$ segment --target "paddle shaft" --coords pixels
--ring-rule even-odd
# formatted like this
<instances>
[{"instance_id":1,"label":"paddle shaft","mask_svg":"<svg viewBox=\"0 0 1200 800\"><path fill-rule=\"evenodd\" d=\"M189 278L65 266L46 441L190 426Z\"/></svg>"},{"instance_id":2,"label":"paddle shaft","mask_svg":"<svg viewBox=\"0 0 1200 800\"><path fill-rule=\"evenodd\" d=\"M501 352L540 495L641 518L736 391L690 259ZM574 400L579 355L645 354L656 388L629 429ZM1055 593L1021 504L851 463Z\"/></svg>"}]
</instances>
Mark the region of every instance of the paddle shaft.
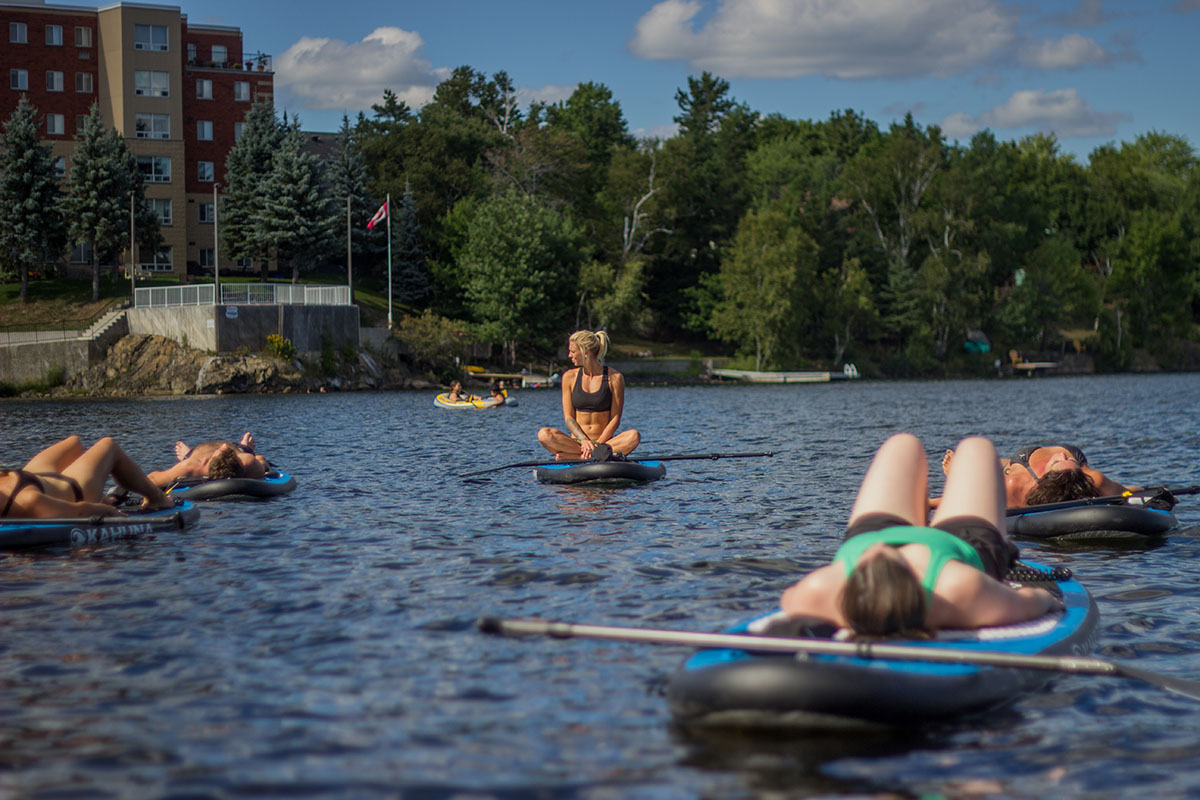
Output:
<instances>
[{"instance_id":1,"label":"paddle shaft","mask_svg":"<svg viewBox=\"0 0 1200 800\"><path fill-rule=\"evenodd\" d=\"M1123 495L1083 498L1075 500L1029 506L1010 508L1006 510L1006 516L1014 516L1034 511L1038 512L1095 505L1109 505L1123 503L1131 497L1142 495L1149 496L1162 491L1166 491L1173 495L1200 494L1200 484L1184 487L1152 487L1140 489L1127 495Z\"/></svg>"},{"instance_id":2,"label":"paddle shaft","mask_svg":"<svg viewBox=\"0 0 1200 800\"><path fill-rule=\"evenodd\" d=\"M683 645L702 648L733 649L758 652L845 656L861 658L962 664L1043 670L1134 678L1200 701L1200 682L1161 675L1117 662L1086 656L1047 656L887 644L876 642L841 642L821 640L619 627L530 620L509 620L486 618L479 621L479 628L486 633L525 635L543 635L555 638L591 638L644 643Z\"/></svg>"},{"instance_id":3,"label":"paddle shaft","mask_svg":"<svg viewBox=\"0 0 1200 800\"><path fill-rule=\"evenodd\" d=\"M770 457L774 455L773 451L756 453L700 454L637 457L627 458L628 461L642 461L709 460L729 458ZM521 462L483 470L459 474L458 477L470 477L512 468L539 466L551 463L565 464L604 463L588 459L562 459L555 461L549 458L544 458L536 461Z\"/></svg>"}]
</instances>

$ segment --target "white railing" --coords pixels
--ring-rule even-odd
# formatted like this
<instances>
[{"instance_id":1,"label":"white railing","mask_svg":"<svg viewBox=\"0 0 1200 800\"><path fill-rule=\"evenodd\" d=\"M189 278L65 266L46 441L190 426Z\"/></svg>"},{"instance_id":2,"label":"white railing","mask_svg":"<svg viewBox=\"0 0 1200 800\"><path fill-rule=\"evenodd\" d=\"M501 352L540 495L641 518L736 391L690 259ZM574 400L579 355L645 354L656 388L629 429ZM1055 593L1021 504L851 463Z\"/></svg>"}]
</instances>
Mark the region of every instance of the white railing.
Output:
<instances>
[{"instance_id":1,"label":"white railing","mask_svg":"<svg viewBox=\"0 0 1200 800\"><path fill-rule=\"evenodd\" d=\"M213 305L215 301L215 287L209 283L204 285L189 285L162 287L136 288L134 292L134 307L159 307L201 305Z\"/></svg>"},{"instance_id":2,"label":"white railing","mask_svg":"<svg viewBox=\"0 0 1200 800\"><path fill-rule=\"evenodd\" d=\"M350 305L350 290L348 286L310 286L298 284L224 284L220 285L220 305ZM143 288L135 289L134 307L158 307L217 304L216 293L212 284Z\"/></svg>"}]
</instances>

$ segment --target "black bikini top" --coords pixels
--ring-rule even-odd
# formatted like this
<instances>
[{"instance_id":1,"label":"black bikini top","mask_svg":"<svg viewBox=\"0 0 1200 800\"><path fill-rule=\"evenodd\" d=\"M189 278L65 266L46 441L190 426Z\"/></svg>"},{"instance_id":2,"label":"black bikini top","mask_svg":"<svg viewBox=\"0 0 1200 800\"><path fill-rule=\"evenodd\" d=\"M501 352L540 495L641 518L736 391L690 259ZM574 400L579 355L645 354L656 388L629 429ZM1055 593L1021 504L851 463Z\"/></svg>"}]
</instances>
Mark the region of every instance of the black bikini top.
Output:
<instances>
[{"instance_id":1,"label":"black bikini top","mask_svg":"<svg viewBox=\"0 0 1200 800\"><path fill-rule=\"evenodd\" d=\"M571 394L572 404L577 411L596 412L603 412L611 410L612 402L612 394L609 382L608 369L607 365L603 367L601 386L594 392L590 393L583 390L583 367L579 368Z\"/></svg>"}]
</instances>

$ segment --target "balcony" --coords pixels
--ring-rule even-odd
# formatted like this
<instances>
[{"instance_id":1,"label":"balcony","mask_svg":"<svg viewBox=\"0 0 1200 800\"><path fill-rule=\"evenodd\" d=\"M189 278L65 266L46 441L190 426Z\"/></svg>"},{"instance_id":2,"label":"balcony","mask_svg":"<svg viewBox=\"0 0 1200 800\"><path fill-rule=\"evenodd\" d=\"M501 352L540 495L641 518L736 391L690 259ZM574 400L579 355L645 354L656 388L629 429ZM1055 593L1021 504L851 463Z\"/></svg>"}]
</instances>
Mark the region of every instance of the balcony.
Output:
<instances>
[{"instance_id":1,"label":"balcony","mask_svg":"<svg viewBox=\"0 0 1200 800\"><path fill-rule=\"evenodd\" d=\"M188 68L207 69L214 69L232 71L273 73L273 58L270 54L260 53L245 53L243 60L218 62L201 59L188 59L187 64Z\"/></svg>"}]
</instances>

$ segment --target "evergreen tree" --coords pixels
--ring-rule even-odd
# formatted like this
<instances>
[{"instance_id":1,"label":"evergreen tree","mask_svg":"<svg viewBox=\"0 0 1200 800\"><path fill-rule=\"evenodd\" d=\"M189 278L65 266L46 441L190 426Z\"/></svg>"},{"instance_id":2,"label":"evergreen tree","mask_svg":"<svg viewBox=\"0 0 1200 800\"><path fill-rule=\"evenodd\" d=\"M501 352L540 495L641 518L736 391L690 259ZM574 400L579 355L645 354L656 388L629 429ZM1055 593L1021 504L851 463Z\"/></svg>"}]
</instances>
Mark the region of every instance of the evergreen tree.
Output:
<instances>
[{"instance_id":1,"label":"evergreen tree","mask_svg":"<svg viewBox=\"0 0 1200 800\"><path fill-rule=\"evenodd\" d=\"M304 137L298 118L294 118L282 134L280 146L271 160L271 170L263 182L264 193L269 202L259 204L253 219L256 237L264 241L279 261L292 267L292 283L297 282L300 269L310 267L330 251L331 246L333 214L329 197L324 189L320 164L312 154L303 152Z\"/></svg>"},{"instance_id":2,"label":"evergreen tree","mask_svg":"<svg viewBox=\"0 0 1200 800\"><path fill-rule=\"evenodd\" d=\"M0 254L6 267L15 267L20 275L20 302L26 302L29 271L47 261L57 259L65 243L59 206L61 195L54 169L51 147L39 140L36 110L23 94L0 136Z\"/></svg>"},{"instance_id":3,"label":"evergreen tree","mask_svg":"<svg viewBox=\"0 0 1200 800\"><path fill-rule=\"evenodd\" d=\"M70 189L64 213L69 220L68 235L72 243L89 245L92 259L93 300L99 300L100 255L111 258L127 244L131 192L142 202L142 179L134 157L117 131L105 129L98 105L93 105L77 141L72 161ZM157 224L143 213L138 215L157 232Z\"/></svg>"},{"instance_id":4,"label":"evergreen tree","mask_svg":"<svg viewBox=\"0 0 1200 800\"><path fill-rule=\"evenodd\" d=\"M429 297L431 286L426 251L420 237L420 228L415 200L410 187L406 184L404 195L393 225L393 301L419 307Z\"/></svg>"},{"instance_id":5,"label":"evergreen tree","mask_svg":"<svg viewBox=\"0 0 1200 800\"><path fill-rule=\"evenodd\" d=\"M282 143L283 131L270 104L255 102L247 112L242 135L226 158L226 189L221 209L220 230L224 249L236 258L248 258L259 262L262 278L266 281L272 252L272 241L258 221L268 216L270 205L274 202L268 192L267 182L273 167L273 156Z\"/></svg>"},{"instance_id":6,"label":"evergreen tree","mask_svg":"<svg viewBox=\"0 0 1200 800\"><path fill-rule=\"evenodd\" d=\"M349 245L350 257L360 273L365 265L361 259L378 254L379 249L365 226L379 205L366 190L368 175L365 160L347 116L343 116L342 126L338 133L335 152L326 169L327 178L333 201L334 230L344 232L349 225ZM349 207L349 220L347 221L347 199ZM352 282L352 275L348 271L348 280ZM345 246L344 235L340 241Z\"/></svg>"}]
</instances>

